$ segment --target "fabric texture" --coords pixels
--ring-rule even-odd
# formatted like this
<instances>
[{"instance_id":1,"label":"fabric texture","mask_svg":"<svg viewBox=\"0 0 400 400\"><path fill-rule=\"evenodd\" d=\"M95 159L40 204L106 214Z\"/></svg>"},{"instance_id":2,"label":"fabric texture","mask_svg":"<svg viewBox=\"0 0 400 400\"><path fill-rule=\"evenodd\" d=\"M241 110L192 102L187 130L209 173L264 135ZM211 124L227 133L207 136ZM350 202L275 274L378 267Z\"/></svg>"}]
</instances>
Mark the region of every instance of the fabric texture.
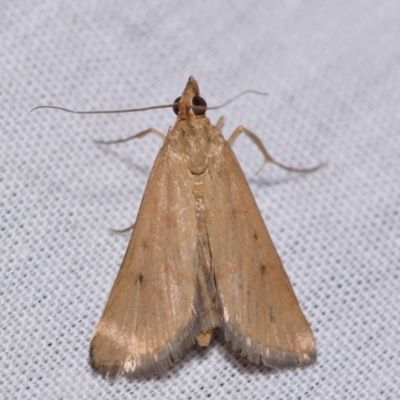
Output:
<instances>
[{"instance_id":1,"label":"fabric texture","mask_svg":"<svg viewBox=\"0 0 400 400\"><path fill-rule=\"evenodd\" d=\"M399 70L400 4L393 0L341 1L209 1L201 2L53 1L1 1L0 12L0 260L1 281L0 298L0 398L5 399L215 399L398 399L400 394L400 266L400 74ZM164 374L140 380L106 380L93 373L88 363L88 347L130 238L109 233L106 227L123 228L134 222L149 173L162 141L154 135L124 144L100 146L91 139L109 140L127 137L151 126L165 133L176 118L171 109L116 115L75 115L53 110L28 111L36 105L49 104L82 110L133 108L173 102L181 93L190 75L194 75L209 106L218 105L247 88L270 93L266 96L245 95L222 109L207 112L213 122L222 114L227 119L223 131L226 137L240 124L257 134L278 162L305 168L328 160L328 166L312 174L294 174L267 164L259 174L255 173L264 160L256 146L246 137L239 137L233 146L306 316L318 342L318 362L307 368L271 371L246 361L218 333L208 348L191 347L183 359Z\"/></svg>"}]
</instances>

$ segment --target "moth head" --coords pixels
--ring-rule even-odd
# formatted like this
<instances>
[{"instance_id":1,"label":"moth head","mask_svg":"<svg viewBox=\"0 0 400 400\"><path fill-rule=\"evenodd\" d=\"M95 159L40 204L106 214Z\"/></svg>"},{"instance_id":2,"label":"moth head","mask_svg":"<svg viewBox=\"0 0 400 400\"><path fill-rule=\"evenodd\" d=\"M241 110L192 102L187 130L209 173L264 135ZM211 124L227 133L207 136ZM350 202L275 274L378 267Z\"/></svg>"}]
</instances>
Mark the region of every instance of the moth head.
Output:
<instances>
[{"instance_id":1,"label":"moth head","mask_svg":"<svg viewBox=\"0 0 400 400\"><path fill-rule=\"evenodd\" d=\"M207 108L207 104L205 100L200 96L200 92L199 87L196 81L193 77L190 77L186 86L181 96L177 98L174 102L173 110L180 120L190 119L191 117L200 116L200 117L205 115Z\"/></svg>"}]
</instances>

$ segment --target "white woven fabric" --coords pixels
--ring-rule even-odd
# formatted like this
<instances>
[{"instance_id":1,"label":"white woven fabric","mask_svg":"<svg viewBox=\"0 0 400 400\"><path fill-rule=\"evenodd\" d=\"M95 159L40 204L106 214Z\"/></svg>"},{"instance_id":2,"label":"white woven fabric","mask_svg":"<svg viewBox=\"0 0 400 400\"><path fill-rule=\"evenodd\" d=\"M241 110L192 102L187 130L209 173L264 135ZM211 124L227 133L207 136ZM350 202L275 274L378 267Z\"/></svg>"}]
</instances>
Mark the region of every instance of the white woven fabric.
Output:
<instances>
[{"instance_id":1,"label":"white woven fabric","mask_svg":"<svg viewBox=\"0 0 400 400\"><path fill-rule=\"evenodd\" d=\"M400 395L400 273L400 143L399 2L394 0L317 1L163 1L133 2L117 0L88 2L43 0L39 2L2 1L0 5L0 267L1 275L0 298L0 399L307 399L398 399ZM190 74L196 78L209 105L217 105L246 88L269 92L269 97L245 96L222 110L207 113L214 122L221 113L226 117L225 136L241 123L259 135L275 159L292 166L311 166L328 159L328 167L309 175L291 174L268 165L256 176L263 157L251 141L243 137L233 145L318 343L318 363L308 368L272 372L243 360L219 335L207 349L191 348L184 359L160 377L134 381L119 378L110 382L93 373L88 363L88 347L130 237L110 234L106 227L124 228L134 221L148 175L161 142L154 136L120 145L101 147L91 140L123 138L151 126L165 132L175 119L171 109L119 115L78 116L53 110L28 111L36 105L51 104L80 109L116 109L170 103L180 95Z\"/></svg>"}]
</instances>

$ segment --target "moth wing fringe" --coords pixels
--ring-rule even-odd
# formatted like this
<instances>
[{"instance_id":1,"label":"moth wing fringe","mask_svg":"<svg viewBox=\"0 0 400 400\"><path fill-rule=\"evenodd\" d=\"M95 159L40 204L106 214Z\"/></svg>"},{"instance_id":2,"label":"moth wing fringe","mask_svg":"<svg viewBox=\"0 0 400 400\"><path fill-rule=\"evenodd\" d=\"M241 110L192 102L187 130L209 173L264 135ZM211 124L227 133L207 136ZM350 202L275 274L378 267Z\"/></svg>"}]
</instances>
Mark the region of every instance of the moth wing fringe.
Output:
<instances>
[{"instance_id":1,"label":"moth wing fringe","mask_svg":"<svg viewBox=\"0 0 400 400\"><path fill-rule=\"evenodd\" d=\"M233 349L241 351L241 355L247 358L254 364L259 364L262 362L265 366L277 368L285 368L310 365L316 361L317 354L315 349L308 353L300 353L287 352L268 348L256 343L242 333L239 329L228 323L224 323L223 330L226 341L231 342Z\"/></svg>"},{"instance_id":2,"label":"moth wing fringe","mask_svg":"<svg viewBox=\"0 0 400 400\"><path fill-rule=\"evenodd\" d=\"M197 322L194 318L181 333L179 333L168 345L161 349L155 354L135 360L131 360L127 359L119 364L108 366L96 363L93 358L93 346L90 347L90 364L94 370L104 377L109 378L113 378L119 375L123 375L129 378L135 378L147 375L161 373L173 365L173 363L183 358L184 351L194 344L197 334L199 330Z\"/></svg>"}]
</instances>

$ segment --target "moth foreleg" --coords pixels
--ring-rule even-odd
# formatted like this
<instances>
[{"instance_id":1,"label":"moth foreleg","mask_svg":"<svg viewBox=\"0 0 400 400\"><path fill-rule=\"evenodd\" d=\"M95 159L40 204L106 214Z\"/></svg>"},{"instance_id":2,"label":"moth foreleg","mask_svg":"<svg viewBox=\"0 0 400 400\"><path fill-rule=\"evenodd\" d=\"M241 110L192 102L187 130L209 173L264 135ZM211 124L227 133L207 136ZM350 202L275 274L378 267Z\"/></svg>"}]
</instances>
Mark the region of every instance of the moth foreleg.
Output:
<instances>
[{"instance_id":1,"label":"moth foreleg","mask_svg":"<svg viewBox=\"0 0 400 400\"><path fill-rule=\"evenodd\" d=\"M133 139L137 139L142 138L151 133L154 134L164 140L166 136L164 134L153 128L148 129L140 132L132 136L126 138L109 141L98 140L94 140L95 143L100 144L112 144L123 143Z\"/></svg>"},{"instance_id":2,"label":"moth foreleg","mask_svg":"<svg viewBox=\"0 0 400 400\"><path fill-rule=\"evenodd\" d=\"M269 162L274 164L286 170L293 172L300 172L304 173L313 172L327 164L326 163L322 163L315 166L311 168L296 168L284 165L278 162L270 155L260 139L257 135L250 131L246 128L240 124L233 132L228 139L228 143L232 146L233 143L239 135L243 133L247 135L256 145L262 153L266 162L261 166L260 171L265 163Z\"/></svg>"}]
</instances>

